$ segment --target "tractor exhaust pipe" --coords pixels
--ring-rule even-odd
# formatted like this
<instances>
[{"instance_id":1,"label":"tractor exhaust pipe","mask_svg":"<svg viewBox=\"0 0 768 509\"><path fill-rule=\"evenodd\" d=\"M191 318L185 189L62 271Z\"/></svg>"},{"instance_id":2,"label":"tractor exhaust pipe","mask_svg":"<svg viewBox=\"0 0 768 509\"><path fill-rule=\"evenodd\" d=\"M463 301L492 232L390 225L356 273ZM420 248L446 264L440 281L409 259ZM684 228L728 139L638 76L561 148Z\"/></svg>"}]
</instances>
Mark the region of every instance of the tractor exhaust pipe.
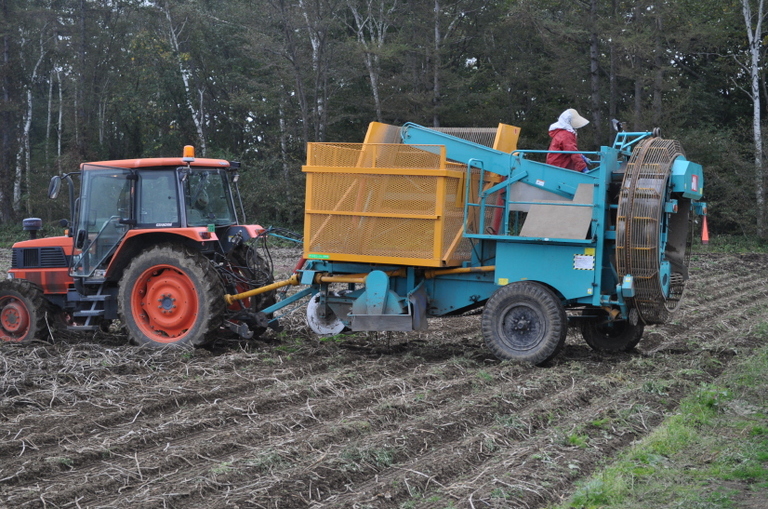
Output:
<instances>
[{"instance_id":1,"label":"tractor exhaust pipe","mask_svg":"<svg viewBox=\"0 0 768 509\"><path fill-rule=\"evenodd\" d=\"M24 231L29 231L30 239L37 239L37 233L42 227L42 220L39 218L27 218L22 221Z\"/></svg>"}]
</instances>

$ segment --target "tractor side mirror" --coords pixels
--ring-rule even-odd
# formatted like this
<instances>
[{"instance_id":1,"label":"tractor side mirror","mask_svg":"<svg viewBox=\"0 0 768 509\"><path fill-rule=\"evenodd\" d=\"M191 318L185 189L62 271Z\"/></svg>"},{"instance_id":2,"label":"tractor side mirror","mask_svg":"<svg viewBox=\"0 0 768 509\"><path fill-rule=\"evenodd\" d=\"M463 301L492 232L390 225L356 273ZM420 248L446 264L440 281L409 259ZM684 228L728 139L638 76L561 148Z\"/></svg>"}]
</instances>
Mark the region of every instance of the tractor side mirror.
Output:
<instances>
[{"instance_id":1,"label":"tractor side mirror","mask_svg":"<svg viewBox=\"0 0 768 509\"><path fill-rule=\"evenodd\" d=\"M76 248L81 249L82 249L85 244L85 242L87 238L87 232L88 231L80 229L82 230L78 230L77 235L75 240L75 244Z\"/></svg>"},{"instance_id":2,"label":"tractor side mirror","mask_svg":"<svg viewBox=\"0 0 768 509\"><path fill-rule=\"evenodd\" d=\"M48 191L48 196L50 199L54 199L57 197L61 187L61 176L53 176L50 181Z\"/></svg>"}]
</instances>

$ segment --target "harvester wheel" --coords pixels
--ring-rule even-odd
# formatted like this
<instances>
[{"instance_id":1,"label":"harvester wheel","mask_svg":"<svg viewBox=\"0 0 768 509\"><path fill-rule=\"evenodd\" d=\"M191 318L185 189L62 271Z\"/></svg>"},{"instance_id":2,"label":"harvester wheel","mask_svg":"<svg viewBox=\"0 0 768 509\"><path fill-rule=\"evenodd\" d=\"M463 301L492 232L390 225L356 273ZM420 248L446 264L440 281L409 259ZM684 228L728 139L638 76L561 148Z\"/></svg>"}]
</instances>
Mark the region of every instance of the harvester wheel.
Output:
<instances>
[{"instance_id":1,"label":"harvester wheel","mask_svg":"<svg viewBox=\"0 0 768 509\"><path fill-rule=\"evenodd\" d=\"M564 307L558 298L547 288L541 284L530 282L516 282L505 286L497 290L486 303L482 317L482 329L485 342L494 355L501 359L519 360L538 365L545 363L556 355L563 346L567 333L567 317Z\"/></svg>"},{"instance_id":2,"label":"harvester wheel","mask_svg":"<svg viewBox=\"0 0 768 509\"><path fill-rule=\"evenodd\" d=\"M642 337L644 330L644 325L640 320L636 325L632 325L628 320L617 321L611 322L606 319L597 318L583 321L581 325L581 333L585 341L593 350L601 352L610 353L629 352L638 344Z\"/></svg>"},{"instance_id":3,"label":"harvester wheel","mask_svg":"<svg viewBox=\"0 0 768 509\"><path fill-rule=\"evenodd\" d=\"M185 247L173 245L160 245L140 253L126 268L119 284L118 299L118 312L133 342L154 346L179 345L201 346L208 343L221 324L225 306L223 285L213 265L201 254Z\"/></svg>"},{"instance_id":4,"label":"harvester wheel","mask_svg":"<svg viewBox=\"0 0 768 509\"><path fill-rule=\"evenodd\" d=\"M27 280L0 280L0 341L21 343L31 341L35 339L46 339L48 334L45 318L46 312L49 308L48 302L44 297L42 290Z\"/></svg>"},{"instance_id":5,"label":"harvester wheel","mask_svg":"<svg viewBox=\"0 0 768 509\"><path fill-rule=\"evenodd\" d=\"M328 308L325 315L321 317L321 302L322 292L317 292L310 300L307 305L306 311L307 323L311 330L317 334L323 336L339 334L344 331L346 327L344 323Z\"/></svg>"}]
</instances>

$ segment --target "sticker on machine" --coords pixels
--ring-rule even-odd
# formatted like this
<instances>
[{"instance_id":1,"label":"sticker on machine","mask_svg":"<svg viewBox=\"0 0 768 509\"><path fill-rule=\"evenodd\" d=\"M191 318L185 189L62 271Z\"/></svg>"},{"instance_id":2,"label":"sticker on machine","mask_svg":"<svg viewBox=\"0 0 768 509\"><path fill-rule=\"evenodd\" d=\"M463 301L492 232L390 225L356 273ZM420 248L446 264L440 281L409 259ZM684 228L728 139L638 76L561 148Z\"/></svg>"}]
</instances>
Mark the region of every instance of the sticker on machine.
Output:
<instances>
[{"instance_id":1,"label":"sticker on machine","mask_svg":"<svg viewBox=\"0 0 768 509\"><path fill-rule=\"evenodd\" d=\"M573 268L576 270L594 270L595 263L595 259L594 255L580 254L574 254L574 263Z\"/></svg>"}]
</instances>

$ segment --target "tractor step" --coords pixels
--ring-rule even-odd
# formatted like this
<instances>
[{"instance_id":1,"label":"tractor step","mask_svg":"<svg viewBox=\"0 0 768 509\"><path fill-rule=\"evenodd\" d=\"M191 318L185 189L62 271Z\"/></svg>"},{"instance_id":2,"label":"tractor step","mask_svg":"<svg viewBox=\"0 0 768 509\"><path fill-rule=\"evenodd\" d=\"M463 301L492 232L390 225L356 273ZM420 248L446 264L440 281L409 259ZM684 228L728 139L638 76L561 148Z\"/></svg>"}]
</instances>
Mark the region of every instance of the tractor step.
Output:
<instances>
[{"instance_id":1,"label":"tractor step","mask_svg":"<svg viewBox=\"0 0 768 509\"><path fill-rule=\"evenodd\" d=\"M112 297L108 294L92 294L90 295L84 295L80 297L81 302L82 301L97 302L103 302Z\"/></svg>"},{"instance_id":2,"label":"tractor step","mask_svg":"<svg viewBox=\"0 0 768 509\"><path fill-rule=\"evenodd\" d=\"M65 330L72 331L82 332L87 331L96 331L101 329L98 325L83 325L81 326L67 326Z\"/></svg>"},{"instance_id":3,"label":"tractor step","mask_svg":"<svg viewBox=\"0 0 768 509\"><path fill-rule=\"evenodd\" d=\"M98 309L94 310L83 310L72 312L73 316L78 317L104 316L105 312L104 309Z\"/></svg>"}]
</instances>

